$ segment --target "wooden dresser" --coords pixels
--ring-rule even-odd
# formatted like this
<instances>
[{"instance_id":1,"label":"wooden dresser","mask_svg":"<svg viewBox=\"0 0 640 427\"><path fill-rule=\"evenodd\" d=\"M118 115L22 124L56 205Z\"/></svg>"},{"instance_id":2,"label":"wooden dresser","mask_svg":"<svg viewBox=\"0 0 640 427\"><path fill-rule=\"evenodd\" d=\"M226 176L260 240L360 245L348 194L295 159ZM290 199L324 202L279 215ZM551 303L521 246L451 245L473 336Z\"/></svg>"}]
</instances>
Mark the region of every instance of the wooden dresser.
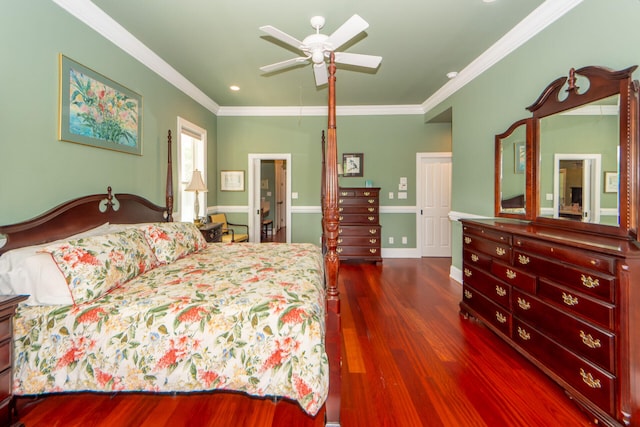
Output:
<instances>
[{"instance_id":1,"label":"wooden dresser","mask_svg":"<svg viewBox=\"0 0 640 427\"><path fill-rule=\"evenodd\" d=\"M640 391L637 381L640 375L640 249L635 241L565 230L507 219L463 220L463 295L461 311L480 320L564 388L568 395L605 425L640 425L638 410Z\"/></svg>"},{"instance_id":2,"label":"wooden dresser","mask_svg":"<svg viewBox=\"0 0 640 427\"><path fill-rule=\"evenodd\" d=\"M0 426L20 425L16 423L16 418L12 412L13 408L12 383L13 351L13 345L12 340L13 334L12 321L17 305L22 301L27 299L27 296L20 296L0 295Z\"/></svg>"},{"instance_id":3,"label":"wooden dresser","mask_svg":"<svg viewBox=\"0 0 640 427\"><path fill-rule=\"evenodd\" d=\"M341 187L338 194L339 214L339 233L337 251L341 260L357 260L371 262L382 262L381 251L381 228L379 220L379 198L380 188L374 187L363 187L353 188Z\"/></svg>"}]
</instances>

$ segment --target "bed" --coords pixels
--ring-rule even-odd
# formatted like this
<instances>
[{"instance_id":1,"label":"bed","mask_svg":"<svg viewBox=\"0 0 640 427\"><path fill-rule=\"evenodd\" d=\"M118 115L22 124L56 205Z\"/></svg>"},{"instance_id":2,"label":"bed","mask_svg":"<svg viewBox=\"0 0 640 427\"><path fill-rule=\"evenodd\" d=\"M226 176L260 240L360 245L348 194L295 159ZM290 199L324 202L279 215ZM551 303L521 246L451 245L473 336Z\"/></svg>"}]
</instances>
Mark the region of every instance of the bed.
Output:
<instances>
[{"instance_id":1,"label":"bed","mask_svg":"<svg viewBox=\"0 0 640 427\"><path fill-rule=\"evenodd\" d=\"M168 136L166 206L159 206L138 195L105 193L81 197L65 203L31 220L0 227L0 287L7 293L1 274L22 268L19 282L31 297L19 305L14 318L14 365L13 394L19 396L77 392L130 392L181 393L209 391L234 391L261 398L274 396L294 400L310 416L316 416L324 406L326 426L339 425L341 348L340 304L337 286L339 262L336 250L338 233L336 128L335 123L335 65L330 64L329 117L326 148L323 140L322 248L311 244L208 244L194 225L172 221L173 201L171 131Z\"/></svg>"}]
</instances>

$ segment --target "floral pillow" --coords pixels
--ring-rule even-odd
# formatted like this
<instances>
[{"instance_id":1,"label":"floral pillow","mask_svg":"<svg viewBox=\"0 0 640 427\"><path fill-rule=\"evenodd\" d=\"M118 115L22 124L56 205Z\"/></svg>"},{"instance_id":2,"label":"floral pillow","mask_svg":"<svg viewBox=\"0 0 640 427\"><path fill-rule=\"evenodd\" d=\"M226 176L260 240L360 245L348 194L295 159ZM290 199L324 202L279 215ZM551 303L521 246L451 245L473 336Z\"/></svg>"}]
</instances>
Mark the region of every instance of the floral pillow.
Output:
<instances>
[{"instance_id":1,"label":"floral pillow","mask_svg":"<svg viewBox=\"0 0 640 427\"><path fill-rule=\"evenodd\" d=\"M156 267L159 263L141 231L137 229L130 229L119 232L88 237L48 246L41 251L50 253L64 277L75 304L85 303L95 299L142 273Z\"/></svg>"},{"instance_id":2,"label":"floral pillow","mask_svg":"<svg viewBox=\"0 0 640 427\"><path fill-rule=\"evenodd\" d=\"M181 222L168 222L164 223L149 224L142 227L143 231L148 243L153 250L157 259L161 263L171 263L191 253L199 251L207 246L207 243L199 229L193 223Z\"/></svg>"}]
</instances>

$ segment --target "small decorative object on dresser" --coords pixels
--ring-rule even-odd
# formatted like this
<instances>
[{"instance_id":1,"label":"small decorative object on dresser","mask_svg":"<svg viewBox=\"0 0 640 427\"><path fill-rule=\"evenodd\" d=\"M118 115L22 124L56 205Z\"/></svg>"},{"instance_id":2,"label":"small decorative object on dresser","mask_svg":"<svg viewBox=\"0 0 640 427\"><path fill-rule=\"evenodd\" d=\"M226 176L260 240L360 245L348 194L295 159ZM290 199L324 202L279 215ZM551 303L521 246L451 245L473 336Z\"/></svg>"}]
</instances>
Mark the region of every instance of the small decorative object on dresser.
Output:
<instances>
[{"instance_id":1,"label":"small decorative object on dresser","mask_svg":"<svg viewBox=\"0 0 640 427\"><path fill-rule=\"evenodd\" d=\"M203 225L199 227L199 229L207 242L212 243L217 243L221 242L222 238L222 223L215 222L217 223L208 223Z\"/></svg>"},{"instance_id":2,"label":"small decorative object on dresser","mask_svg":"<svg viewBox=\"0 0 640 427\"><path fill-rule=\"evenodd\" d=\"M381 251L381 227L379 221L379 187L352 188L340 187L339 192L339 234L337 251L341 261L348 260L357 260L375 262L382 262Z\"/></svg>"},{"instance_id":3,"label":"small decorative object on dresser","mask_svg":"<svg viewBox=\"0 0 640 427\"><path fill-rule=\"evenodd\" d=\"M21 301L26 300L29 296L16 296L0 295L0 426L10 426L17 421L17 416L14 412L12 390L13 347L12 342L13 335L12 320L16 307Z\"/></svg>"}]
</instances>

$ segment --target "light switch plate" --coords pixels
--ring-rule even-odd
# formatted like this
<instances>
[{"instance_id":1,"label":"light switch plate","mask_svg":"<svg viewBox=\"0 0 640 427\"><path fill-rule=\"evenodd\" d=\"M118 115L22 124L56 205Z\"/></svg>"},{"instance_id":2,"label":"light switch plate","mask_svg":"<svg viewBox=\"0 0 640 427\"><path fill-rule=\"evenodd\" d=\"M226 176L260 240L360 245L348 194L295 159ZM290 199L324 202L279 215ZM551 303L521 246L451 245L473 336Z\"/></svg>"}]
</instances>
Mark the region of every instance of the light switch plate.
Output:
<instances>
[{"instance_id":1,"label":"light switch plate","mask_svg":"<svg viewBox=\"0 0 640 427\"><path fill-rule=\"evenodd\" d=\"M389 192L389 199L394 199L394 194L393 192Z\"/></svg>"},{"instance_id":2,"label":"light switch plate","mask_svg":"<svg viewBox=\"0 0 640 427\"><path fill-rule=\"evenodd\" d=\"M398 192L398 199L407 199L407 193L405 192Z\"/></svg>"},{"instance_id":3,"label":"light switch plate","mask_svg":"<svg viewBox=\"0 0 640 427\"><path fill-rule=\"evenodd\" d=\"M553 199L553 194L551 193L546 193L546 200L548 201L552 201Z\"/></svg>"}]
</instances>

